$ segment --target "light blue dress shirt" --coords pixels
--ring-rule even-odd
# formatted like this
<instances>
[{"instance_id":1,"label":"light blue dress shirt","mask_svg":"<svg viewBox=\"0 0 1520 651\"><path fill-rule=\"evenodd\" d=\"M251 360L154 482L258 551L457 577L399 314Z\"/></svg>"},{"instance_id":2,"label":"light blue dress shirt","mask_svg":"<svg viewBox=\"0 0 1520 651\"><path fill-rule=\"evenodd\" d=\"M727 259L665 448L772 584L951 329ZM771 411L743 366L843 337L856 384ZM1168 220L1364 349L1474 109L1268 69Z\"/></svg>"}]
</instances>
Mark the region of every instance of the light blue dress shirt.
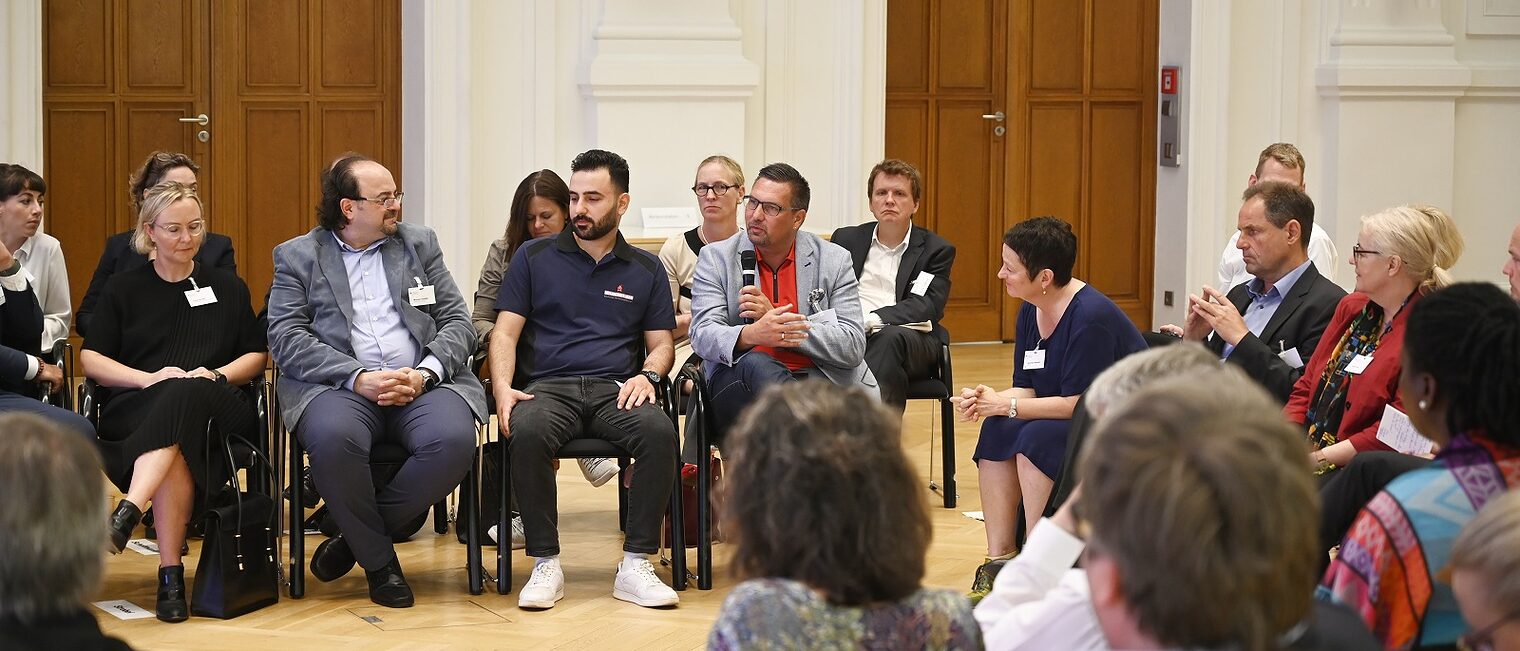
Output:
<instances>
[{"instance_id":1,"label":"light blue dress shirt","mask_svg":"<svg viewBox=\"0 0 1520 651\"><path fill-rule=\"evenodd\" d=\"M392 370L409 367L429 369L441 379L445 378L440 360L430 354L422 357L423 349L407 328L392 296L386 275L381 249L390 238L380 239L362 250L351 247L334 233L348 278L354 317L351 323L350 340L357 360L368 370ZM352 391L358 372L345 382L345 388Z\"/></svg>"},{"instance_id":2,"label":"light blue dress shirt","mask_svg":"<svg viewBox=\"0 0 1520 651\"><path fill-rule=\"evenodd\" d=\"M1259 337L1263 330L1282 303L1285 295L1293 287L1312 261L1306 261L1285 275L1272 287L1262 291L1262 280L1254 276L1246 285L1251 300L1243 317L1246 325L1252 334ZM1222 359L1227 359L1236 347L1227 343L1223 351Z\"/></svg>"}]
</instances>

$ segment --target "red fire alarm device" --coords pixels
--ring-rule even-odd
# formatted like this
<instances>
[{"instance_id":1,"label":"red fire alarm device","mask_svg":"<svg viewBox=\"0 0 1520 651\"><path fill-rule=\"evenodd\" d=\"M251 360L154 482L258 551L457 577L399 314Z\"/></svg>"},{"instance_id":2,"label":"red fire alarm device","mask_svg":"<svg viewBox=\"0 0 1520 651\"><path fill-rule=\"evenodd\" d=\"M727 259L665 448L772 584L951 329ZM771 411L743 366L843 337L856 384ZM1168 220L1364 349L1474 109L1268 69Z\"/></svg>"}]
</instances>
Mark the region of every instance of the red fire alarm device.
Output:
<instances>
[{"instance_id":1,"label":"red fire alarm device","mask_svg":"<svg viewBox=\"0 0 1520 651\"><path fill-rule=\"evenodd\" d=\"M1179 68L1175 66L1167 66L1162 68L1161 75L1161 93L1166 94L1178 94L1180 90L1179 85Z\"/></svg>"}]
</instances>

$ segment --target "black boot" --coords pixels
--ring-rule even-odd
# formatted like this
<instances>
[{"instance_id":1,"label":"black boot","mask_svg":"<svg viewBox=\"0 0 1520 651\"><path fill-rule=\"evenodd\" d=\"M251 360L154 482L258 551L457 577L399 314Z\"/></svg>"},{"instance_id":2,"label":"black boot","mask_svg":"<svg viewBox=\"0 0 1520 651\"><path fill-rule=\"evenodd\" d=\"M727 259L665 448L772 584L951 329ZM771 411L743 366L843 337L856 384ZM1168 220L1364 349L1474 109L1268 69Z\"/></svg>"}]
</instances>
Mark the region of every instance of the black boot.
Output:
<instances>
[{"instance_id":1,"label":"black boot","mask_svg":"<svg viewBox=\"0 0 1520 651\"><path fill-rule=\"evenodd\" d=\"M126 499L122 499L110 515L108 521L108 526L113 546L113 553L121 553L130 539L131 534L141 520L143 514L140 508Z\"/></svg>"},{"instance_id":2,"label":"black boot","mask_svg":"<svg viewBox=\"0 0 1520 651\"><path fill-rule=\"evenodd\" d=\"M157 618L164 622L175 623L187 620L189 616L184 579L184 569L183 564L159 568L156 613Z\"/></svg>"}]
</instances>

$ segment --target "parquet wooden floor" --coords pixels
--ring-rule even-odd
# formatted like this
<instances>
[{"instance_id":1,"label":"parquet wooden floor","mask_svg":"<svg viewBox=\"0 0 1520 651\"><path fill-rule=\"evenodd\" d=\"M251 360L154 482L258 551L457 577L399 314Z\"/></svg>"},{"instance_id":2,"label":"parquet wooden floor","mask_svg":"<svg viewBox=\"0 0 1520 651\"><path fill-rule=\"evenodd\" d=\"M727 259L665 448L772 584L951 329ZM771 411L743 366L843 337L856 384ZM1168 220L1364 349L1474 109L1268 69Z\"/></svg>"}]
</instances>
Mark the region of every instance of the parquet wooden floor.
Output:
<instances>
[{"instance_id":1,"label":"parquet wooden floor","mask_svg":"<svg viewBox=\"0 0 1520 651\"><path fill-rule=\"evenodd\" d=\"M614 487L592 488L583 480L576 465L566 462L558 475L566 597L555 608L537 613L516 609L516 593L500 596L489 583L483 596L468 595L464 565L465 551L452 534L436 536L429 525L411 541L397 546L399 557L418 602L413 609L394 610L378 607L368 601L362 570L329 584L308 577L305 599L284 598L274 606L228 621L200 618L169 626L152 618L124 621L92 608L105 630L139 649L221 649L263 651L292 651L298 649L363 649L413 651L440 649L693 649L703 647L712 622L734 580L728 575L727 548L715 545L715 583L712 591L686 590L675 610L650 610L611 598L611 586L621 547ZM940 463L937 406L929 401L914 401L905 413L903 447L920 470L935 532L927 566L926 585L965 590L985 550L982 524L961 514L980 509L975 468L970 461L979 425L960 422L955 433L959 502L955 510L942 509L941 497L927 489L931 469L938 480ZM157 558L129 552L106 559L107 572L98 600L125 599L150 610L153 606ZM955 345L953 351L957 388L981 383L1002 388L1010 383L1011 345ZM522 586L532 566L519 550L513 564L513 587ZM200 541L192 541L186 574L192 574ZM487 567L494 566L494 548L485 548ZM308 555L322 539L308 537ZM694 549L687 560L694 570Z\"/></svg>"}]
</instances>

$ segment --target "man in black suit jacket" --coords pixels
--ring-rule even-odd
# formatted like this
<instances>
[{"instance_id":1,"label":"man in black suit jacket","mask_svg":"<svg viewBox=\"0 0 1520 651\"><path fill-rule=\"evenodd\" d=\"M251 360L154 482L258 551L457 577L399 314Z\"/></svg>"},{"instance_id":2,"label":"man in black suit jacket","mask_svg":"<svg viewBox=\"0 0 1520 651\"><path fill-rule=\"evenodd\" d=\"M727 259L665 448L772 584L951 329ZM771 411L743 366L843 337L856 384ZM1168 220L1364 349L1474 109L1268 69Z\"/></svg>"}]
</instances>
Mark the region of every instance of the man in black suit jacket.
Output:
<instances>
[{"instance_id":1,"label":"man in black suit jacket","mask_svg":"<svg viewBox=\"0 0 1520 651\"><path fill-rule=\"evenodd\" d=\"M949 334L938 322L943 316L950 289L950 272L956 253L954 245L924 228L912 228L912 216L917 210L923 186L918 171L903 161L888 159L874 166L868 181L868 197L876 222L841 228L832 233L831 241L851 252L868 336L865 360L878 381L883 402L901 412L905 407L907 386L911 378L926 376L937 361L941 344L948 344Z\"/></svg>"},{"instance_id":2,"label":"man in black suit jacket","mask_svg":"<svg viewBox=\"0 0 1520 651\"><path fill-rule=\"evenodd\" d=\"M117 273L138 268L149 263L148 257L133 250L131 242L135 229L113 235L109 238L76 315L75 327L81 338L87 334L88 322L100 293L110 277ZM224 269L233 274L237 273L235 257L232 241L224 235L207 232L201 247L195 256L195 260L205 266Z\"/></svg>"},{"instance_id":3,"label":"man in black suit jacket","mask_svg":"<svg viewBox=\"0 0 1520 651\"><path fill-rule=\"evenodd\" d=\"M1322 274L1308 258L1307 245L1313 225L1314 205L1302 189L1287 183L1265 182L1248 187L1238 214L1239 246L1252 280L1233 287L1227 295L1205 285L1204 296L1190 295L1186 327L1166 326L1162 328L1191 340L1200 340L1231 363L1237 364L1279 400L1286 401L1296 380L1304 373L1304 364L1312 356L1345 291Z\"/></svg>"}]
</instances>

